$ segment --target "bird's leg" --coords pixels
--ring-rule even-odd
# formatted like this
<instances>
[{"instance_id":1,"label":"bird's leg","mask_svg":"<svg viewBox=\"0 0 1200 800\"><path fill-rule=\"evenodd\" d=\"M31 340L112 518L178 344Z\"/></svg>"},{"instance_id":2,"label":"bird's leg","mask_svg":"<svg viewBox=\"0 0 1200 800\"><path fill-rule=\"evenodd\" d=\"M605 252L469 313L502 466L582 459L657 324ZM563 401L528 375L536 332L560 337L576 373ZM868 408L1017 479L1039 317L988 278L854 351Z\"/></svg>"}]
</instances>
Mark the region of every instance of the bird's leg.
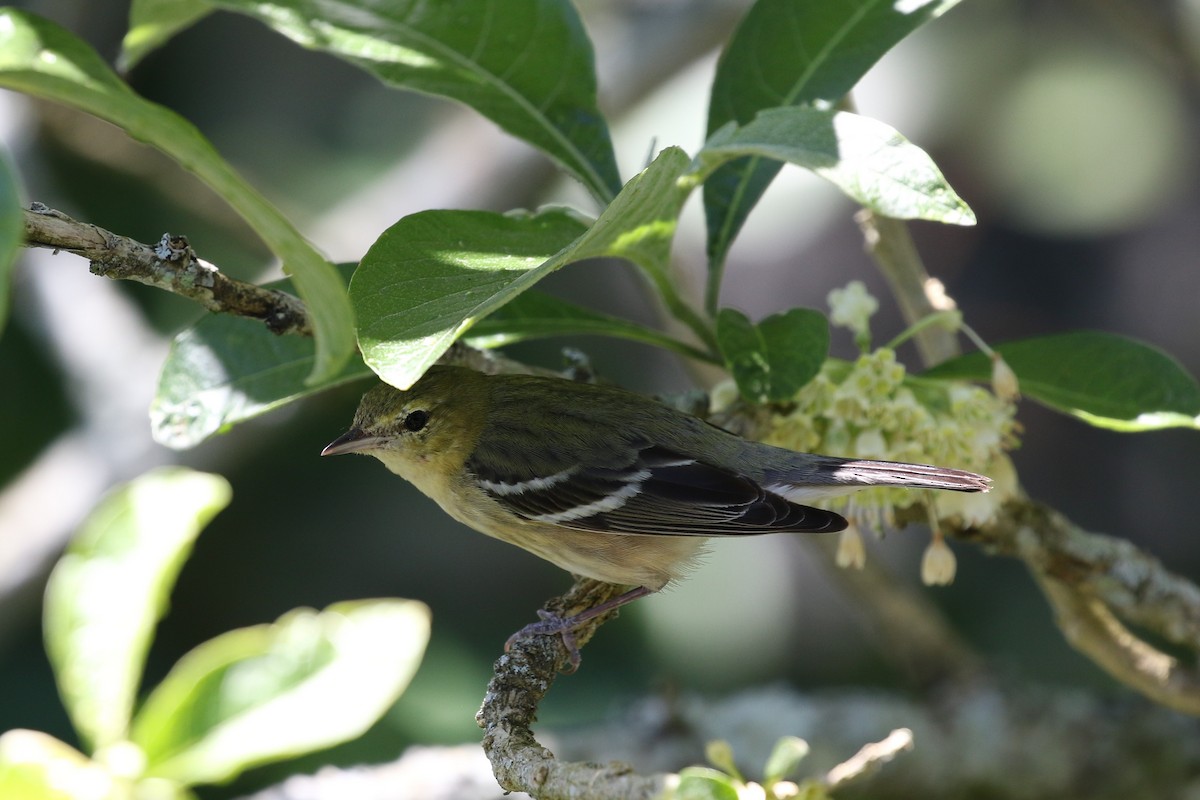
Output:
<instances>
[{"instance_id":1,"label":"bird's leg","mask_svg":"<svg viewBox=\"0 0 1200 800\"><path fill-rule=\"evenodd\" d=\"M544 609L538 609L539 621L529 624L509 637L504 646L507 653L517 641L528 637L540 635L560 635L567 650L572 673L579 666L581 659L574 632L576 628L588 621L603 615L637 599L654 592L645 586L640 586L569 617L562 617Z\"/></svg>"}]
</instances>

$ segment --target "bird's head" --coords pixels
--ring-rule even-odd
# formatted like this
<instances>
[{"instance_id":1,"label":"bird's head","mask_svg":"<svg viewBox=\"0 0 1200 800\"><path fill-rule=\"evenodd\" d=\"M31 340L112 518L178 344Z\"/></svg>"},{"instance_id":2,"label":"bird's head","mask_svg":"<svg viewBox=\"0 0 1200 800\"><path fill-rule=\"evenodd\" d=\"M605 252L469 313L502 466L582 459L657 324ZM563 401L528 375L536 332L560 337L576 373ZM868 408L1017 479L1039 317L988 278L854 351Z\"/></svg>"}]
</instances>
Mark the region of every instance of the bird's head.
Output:
<instances>
[{"instance_id":1,"label":"bird's head","mask_svg":"<svg viewBox=\"0 0 1200 800\"><path fill-rule=\"evenodd\" d=\"M356 453L376 456L392 471L414 482L414 473L434 467L456 467L461 465L478 435L486 407L487 389L484 376L474 371L452 367L433 367L409 390L400 390L386 384L377 385L363 396L350 429L323 449L322 456Z\"/></svg>"}]
</instances>

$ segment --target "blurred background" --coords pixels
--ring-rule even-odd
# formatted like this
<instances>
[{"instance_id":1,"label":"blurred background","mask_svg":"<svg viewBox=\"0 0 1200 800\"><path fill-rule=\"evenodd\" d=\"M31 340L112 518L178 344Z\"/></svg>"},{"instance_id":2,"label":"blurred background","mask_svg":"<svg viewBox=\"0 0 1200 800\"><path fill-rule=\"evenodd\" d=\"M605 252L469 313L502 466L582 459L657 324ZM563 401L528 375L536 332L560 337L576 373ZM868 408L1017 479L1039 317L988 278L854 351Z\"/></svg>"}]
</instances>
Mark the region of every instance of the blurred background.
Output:
<instances>
[{"instance_id":1,"label":"blurred background","mask_svg":"<svg viewBox=\"0 0 1200 800\"><path fill-rule=\"evenodd\" d=\"M34 727L72 740L40 643L40 596L45 574L65 539L109 485L171 461L221 473L234 484L234 503L199 537L154 646L147 679L154 683L188 648L230 628L272 620L289 609L365 596L420 598L434 609L433 639L414 685L365 740L310 759L306 766L393 758L407 743L478 741L473 717L503 640L570 583L567 575L528 554L466 530L372 459L318 459L321 447L347 428L363 385L326 393L182 453L152 443L146 413L170 336L200 316L195 306L155 290L94 278L80 258L41 251L25 253L16 273L13 317L0 343L0 728ZM1200 173L1197 169L1200 5L1190 2L974 0L927 26L883 60L855 93L860 112L891 124L930 153L981 220L975 228L913 224L919 250L977 330L990 342L1083 328L1105 329L1158 345L1200 375ZM582 190L563 181L544 158L451 102L387 89L346 63L301 49L247 18L218 12L178 37L127 76L136 91L181 113L334 260L355 261L396 218L426 208L514 209L557 201L595 211ZM782 680L804 689L851 686L911 688L861 622L863 615L802 540L775 537L719 545L691 581L624 611L586 650L584 669L555 687L540 718L564 727L609 715L637 696L680 691L722 692ZM266 249L204 187L160 155L93 118L0 91L0 134L32 199L142 242L184 233L201 256L241 279L277 277ZM1200 437L1188 430L1129 435L1101 431L1023 402L1024 446L1013 455L1026 490L1088 529L1128 538L1183 575L1200 578L1200 542L1191 502L1200 476ZM601 92L626 180L667 144L694 152L703 139L709 85L720 46L748 5L741 0L582 0L580 8L596 48ZM723 300L756 318L798 305L824 309L828 291L858 278L884 301L872 327L881 343L904 327L863 249L850 204L822 183L789 166L753 215L730 258ZM958 579L947 589L919 588L918 563L928 537L911 529L869 543L869 557L932 599L966 640L1002 673L1023 682L1124 691L1065 644L1022 566L957 545ZM686 363L639 345L572 339L513 348L517 358L556 368L564 345L583 349L602 378L650 392L678 392L697 384ZM567 268L542 285L563 297L656 325L656 310L627 264L592 262ZM127 3L116 0L48 0L18 4L60 22L113 60L126 27ZM702 213L693 203L675 245L679 267L699 290L703 270ZM204 796L218 798L269 782L279 770L260 770ZM835 355L854 352L845 331L835 333Z\"/></svg>"}]
</instances>

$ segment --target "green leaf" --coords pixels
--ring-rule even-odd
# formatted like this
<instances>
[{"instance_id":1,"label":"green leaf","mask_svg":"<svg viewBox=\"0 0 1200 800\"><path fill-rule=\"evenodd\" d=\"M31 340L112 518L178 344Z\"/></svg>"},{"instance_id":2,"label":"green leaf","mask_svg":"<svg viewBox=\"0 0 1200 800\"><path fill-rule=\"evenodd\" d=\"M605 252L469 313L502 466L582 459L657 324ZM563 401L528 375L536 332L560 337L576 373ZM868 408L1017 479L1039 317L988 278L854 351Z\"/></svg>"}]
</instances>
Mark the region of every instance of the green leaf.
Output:
<instances>
[{"instance_id":1,"label":"green leaf","mask_svg":"<svg viewBox=\"0 0 1200 800\"><path fill-rule=\"evenodd\" d=\"M887 124L854 114L796 107L771 109L760 114L751 122L741 127L731 123L713 134L697 156L697 179L702 180L723 164L737 158L750 155L797 164L830 181L856 202L879 214L902 219L922 219L952 224L973 225L976 219L964 201L950 187L930 157Z\"/></svg>"},{"instance_id":2,"label":"green leaf","mask_svg":"<svg viewBox=\"0 0 1200 800\"><path fill-rule=\"evenodd\" d=\"M670 796L672 800L739 800L740 795L733 778L717 770L704 767L689 767L680 771L678 784Z\"/></svg>"},{"instance_id":3,"label":"green leaf","mask_svg":"<svg viewBox=\"0 0 1200 800\"><path fill-rule=\"evenodd\" d=\"M10 303L11 272L21 245L24 230L23 216L17 179L8 155L5 151L0 150L0 334L2 334L6 324Z\"/></svg>"},{"instance_id":4,"label":"green leaf","mask_svg":"<svg viewBox=\"0 0 1200 800\"><path fill-rule=\"evenodd\" d=\"M818 373L828 353L829 341L828 323L821 313L807 309L793 309L787 312L770 316L755 325L742 312L727 308L720 311L717 318L717 335L727 366L744 398L755 403L788 401Z\"/></svg>"},{"instance_id":5,"label":"green leaf","mask_svg":"<svg viewBox=\"0 0 1200 800\"><path fill-rule=\"evenodd\" d=\"M213 6L205 0L133 0L130 7L130 27L123 40L117 66L123 72L129 70L150 52L159 47L177 33L193 24L213 11Z\"/></svg>"},{"instance_id":6,"label":"green leaf","mask_svg":"<svg viewBox=\"0 0 1200 800\"><path fill-rule=\"evenodd\" d=\"M224 314L211 314L180 333L173 340L160 374L157 388L150 410L152 436L158 443L177 449L192 448L211 436L240 423L327 388L373 375L356 353L341 371L317 384L308 382L316 356L314 342L308 337L275 335L255 321ZM291 282L285 280L266 285L281 291L291 291Z\"/></svg>"},{"instance_id":7,"label":"green leaf","mask_svg":"<svg viewBox=\"0 0 1200 800\"><path fill-rule=\"evenodd\" d=\"M761 111L775 106L835 105L887 51L917 28L957 4L958 0L932 0L900 3L889 0L758 0L738 27L719 62L712 90L707 130L710 135L732 122L745 125ZM710 273L707 307L715 312L725 257L748 214L779 170L779 163L754 156L724 166L705 183L704 197L707 220Z\"/></svg>"},{"instance_id":8,"label":"green leaf","mask_svg":"<svg viewBox=\"0 0 1200 800\"><path fill-rule=\"evenodd\" d=\"M462 0L375 2L364 0L214 0L217 6L251 15L305 47L330 53L361 67L388 84L456 100L469 106L509 133L542 150L580 180L601 203L608 203L621 186L607 125L597 108L593 50L573 4L559 0Z\"/></svg>"},{"instance_id":9,"label":"green leaf","mask_svg":"<svg viewBox=\"0 0 1200 800\"><path fill-rule=\"evenodd\" d=\"M396 701L416 670L429 635L429 611L421 602L397 600L364 600L337 604L320 613L305 609L290 612L276 623L231 631L201 645L181 659L149 697L135 721L132 739L147 755L147 774L188 784L224 782L249 767L331 746L360 735Z\"/></svg>"},{"instance_id":10,"label":"green leaf","mask_svg":"<svg viewBox=\"0 0 1200 800\"><path fill-rule=\"evenodd\" d=\"M359 321L359 347L368 366L387 382L400 388L410 387L445 350L476 323L564 264L600 256L624 257L640 265L656 281L667 281L665 265L680 208L688 192L678 179L691 160L678 148L669 148L626 186L590 228L573 214L560 209L544 210L535 214L507 215L474 211L430 211L409 215L391 227L368 251L351 281L350 293Z\"/></svg>"},{"instance_id":11,"label":"green leaf","mask_svg":"<svg viewBox=\"0 0 1200 800\"><path fill-rule=\"evenodd\" d=\"M292 276L309 312L316 340L316 358L310 380L316 383L341 371L353 351L353 317L347 296L335 268L314 250L285 217L226 163L194 126L170 110L139 97L115 75L92 49L68 32L41 18L13 9L0 9L0 86L67 105L113 123L138 140L158 148L202 180L238 212L282 261L285 272Z\"/></svg>"},{"instance_id":12,"label":"green leaf","mask_svg":"<svg viewBox=\"0 0 1200 800\"><path fill-rule=\"evenodd\" d=\"M1104 332L1081 331L1005 343L995 348L1018 376L1022 393L1055 409L1075 416L1095 426L1128 432L1153 430L1169 427L1200 427L1200 386L1173 357L1154 347L1136 340ZM922 377L941 379L989 380L992 368L991 360L982 353L973 353L943 363L923 373Z\"/></svg>"},{"instance_id":13,"label":"green leaf","mask_svg":"<svg viewBox=\"0 0 1200 800\"><path fill-rule=\"evenodd\" d=\"M800 762L808 755L810 748L807 742L799 737L791 736L784 736L776 743L766 763L764 770L764 780L769 785L781 780L786 779L796 771Z\"/></svg>"},{"instance_id":14,"label":"green leaf","mask_svg":"<svg viewBox=\"0 0 1200 800\"><path fill-rule=\"evenodd\" d=\"M0 796L7 800L78 800L82 797L115 797L115 788L112 776L77 750L49 735L38 731L16 729L0 735ZM85 795L71 790L85 786L91 793Z\"/></svg>"},{"instance_id":15,"label":"green leaf","mask_svg":"<svg viewBox=\"0 0 1200 800\"><path fill-rule=\"evenodd\" d=\"M573 335L598 335L616 337L664 348L684 356L712 363L719 363L707 353L661 332L627 320L587 309L536 290L528 290L473 326L466 338L472 346L483 348L503 347L513 343L540 338Z\"/></svg>"},{"instance_id":16,"label":"green leaf","mask_svg":"<svg viewBox=\"0 0 1200 800\"><path fill-rule=\"evenodd\" d=\"M471 325L562 264L551 258L587 230L576 217L560 209L529 215L505 215L476 211L427 211L407 216L388 229L368 250L350 282L350 295L360 322L358 341L365 363L384 380L403 389L412 385Z\"/></svg>"},{"instance_id":17,"label":"green leaf","mask_svg":"<svg viewBox=\"0 0 1200 800\"><path fill-rule=\"evenodd\" d=\"M179 468L164 468L148 473L110 493L89 517L51 573L46 590L44 616L46 647L66 708L81 738L95 749L125 739L142 668L155 625L166 611L168 595L199 531L230 501L230 487L221 477Z\"/></svg>"}]
</instances>

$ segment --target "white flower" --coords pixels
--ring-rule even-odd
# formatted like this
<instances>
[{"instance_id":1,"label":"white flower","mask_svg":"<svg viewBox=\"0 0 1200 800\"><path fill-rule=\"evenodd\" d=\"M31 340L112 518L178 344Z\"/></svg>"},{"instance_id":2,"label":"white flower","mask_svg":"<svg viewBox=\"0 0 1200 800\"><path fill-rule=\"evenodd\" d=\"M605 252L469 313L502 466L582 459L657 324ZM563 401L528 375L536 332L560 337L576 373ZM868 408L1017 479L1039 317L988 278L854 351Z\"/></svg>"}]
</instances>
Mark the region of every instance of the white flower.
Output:
<instances>
[{"instance_id":1,"label":"white flower","mask_svg":"<svg viewBox=\"0 0 1200 800\"><path fill-rule=\"evenodd\" d=\"M848 527L841 532L835 558L836 565L841 568L852 568L861 570L865 566L866 552L862 536L857 526L851 522Z\"/></svg>"},{"instance_id":2,"label":"white flower","mask_svg":"<svg viewBox=\"0 0 1200 800\"><path fill-rule=\"evenodd\" d=\"M923 583L927 585L947 585L954 580L956 569L956 558L940 533L935 532L931 541L924 553L921 564L921 578Z\"/></svg>"},{"instance_id":3,"label":"white flower","mask_svg":"<svg viewBox=\"0 0 1200 800\"><path fill-rule=\"evenodd\" d=\"M1015 373L999 353L992 353L993 366L991 379L993 390L996 396L1002 400L1013 402L1020 398L1019 382Z\"/></svg>"},{"instance_id":4,"label":"white flower","mask_svg":"<svg viewBox=\"0 0 1200 800\"><path fill-rule=\"evenodd\" d=\"M860 343L869 341L869 319L879 309L878 301L868 293L864 284L857 280L851 282L841 289L833 289L826 298L831 310L830 317L832 324L847 328L853 332Z\"/></svg>"}]
</instances>

